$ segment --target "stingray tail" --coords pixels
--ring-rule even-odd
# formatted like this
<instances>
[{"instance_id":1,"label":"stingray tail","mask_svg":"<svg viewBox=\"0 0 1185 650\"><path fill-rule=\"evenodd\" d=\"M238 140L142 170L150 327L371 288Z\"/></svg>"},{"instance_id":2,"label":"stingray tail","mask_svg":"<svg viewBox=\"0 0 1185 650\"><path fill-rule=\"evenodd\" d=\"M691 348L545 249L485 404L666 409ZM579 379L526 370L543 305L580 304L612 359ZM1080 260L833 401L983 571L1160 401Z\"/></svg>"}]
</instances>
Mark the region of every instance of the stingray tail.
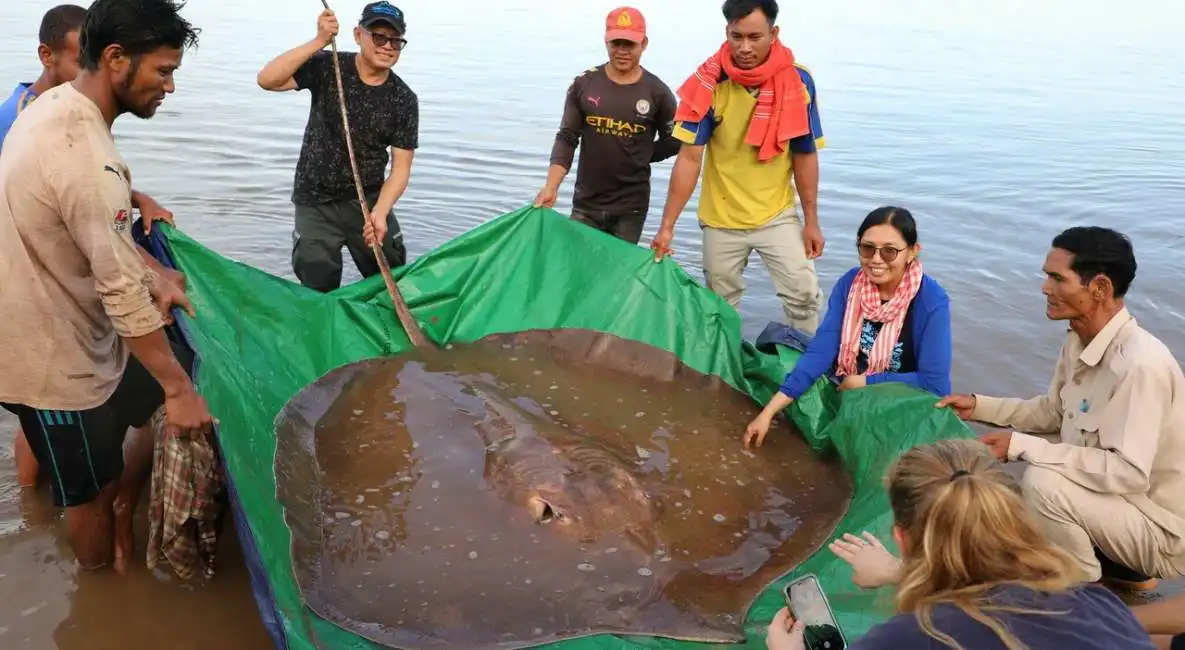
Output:
<instances>
[{"instance_id":1,"label":"stingray tail","mask_svg":"<svg viewBox=\"0 0 1185 650\"><path fill-rule=\"evenodd\" d=\"M485 406L485 417L476 427L487 448L491 447L508 438L513 437L521 425L529 426L529 424L514 407L503 400L484 391L476 386L471 386L474 394L481 399Z\"/></svg>"}]
</instances>

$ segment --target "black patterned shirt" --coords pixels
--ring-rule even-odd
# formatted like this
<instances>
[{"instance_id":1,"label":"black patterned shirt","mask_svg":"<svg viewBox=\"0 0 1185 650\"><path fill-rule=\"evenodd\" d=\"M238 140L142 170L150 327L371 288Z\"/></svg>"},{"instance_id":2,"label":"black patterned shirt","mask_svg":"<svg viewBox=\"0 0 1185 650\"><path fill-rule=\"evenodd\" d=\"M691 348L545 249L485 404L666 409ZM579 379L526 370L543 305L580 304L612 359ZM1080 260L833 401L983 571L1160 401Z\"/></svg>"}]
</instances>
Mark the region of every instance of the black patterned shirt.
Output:
<instances>
[{"instance_id":1,"label":"black patterned shirt","mask_svg":"<svg viewBox=\"0 0 1185 650\"><path fill-rule=\"evenodd\" d=\"M292 201L297 204L311 205L350 200L357 197L343 129L331 51L321 51L301 66L294 75L298 90L308 89L312 95L309 117L295 173ZM391 147L414 151L418 146L419 115L417 95L393 70L382 85L371 86L362 81L356 67L356 53L340 52L339 57L354 148L364 189L369 194L379 192L385 180Z\"/></svg>"}]
</instances>

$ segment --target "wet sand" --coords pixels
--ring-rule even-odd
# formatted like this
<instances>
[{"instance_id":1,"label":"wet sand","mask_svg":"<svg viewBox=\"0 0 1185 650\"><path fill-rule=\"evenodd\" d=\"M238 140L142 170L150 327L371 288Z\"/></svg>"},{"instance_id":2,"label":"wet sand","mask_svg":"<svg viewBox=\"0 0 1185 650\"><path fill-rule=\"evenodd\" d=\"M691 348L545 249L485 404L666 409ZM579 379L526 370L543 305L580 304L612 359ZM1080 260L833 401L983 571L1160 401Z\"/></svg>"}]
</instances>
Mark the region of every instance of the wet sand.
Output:
<instances>
[{"instance_id":1,"label":"wet sand","mask_svg":"<svg viewBox=\"0 0 1185 650\"><path fill-rule=\"evenodd\" d=\"M53 506L49 486L43 481L37 490L17 490L11 454L11 439L16 426L15 418L0 409L0 623L0 649L9 650L261 650L272 647L256 608L236 535L229 520L220 544L219 572L211 582L187 584L162 571L148 572L143 559L148 526L143 502L137 515L137 546L135 560L129 574L122 577L109 570L91 573L77 570L72 555L60 535L60 516Z\"/></svg>"}]
</instances>

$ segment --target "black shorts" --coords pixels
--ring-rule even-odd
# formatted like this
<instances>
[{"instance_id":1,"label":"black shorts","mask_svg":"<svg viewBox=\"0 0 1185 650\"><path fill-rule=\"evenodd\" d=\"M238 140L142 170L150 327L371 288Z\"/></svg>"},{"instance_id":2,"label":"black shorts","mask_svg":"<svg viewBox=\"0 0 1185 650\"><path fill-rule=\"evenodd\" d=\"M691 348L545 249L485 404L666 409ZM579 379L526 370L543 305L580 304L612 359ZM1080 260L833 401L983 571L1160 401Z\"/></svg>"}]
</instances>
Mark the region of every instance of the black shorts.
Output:
<instances>
[{"instance_id":1,"label":"black shorts","mask_svg":"<svg viewBox=\"0 0 1185 650\"><path fill-rule=\"evenodd\" d=\"M1172 650L1185 650L1185 634L1181 634L1172 637L1170 649Z\"/></svg>"},{"instance_id":2,"label":"black shorts","mask_svg":"<svg viewBox=\"0 0 1185 650\"><path fill-rule=\"evenodd\" d=\"M606 211L578 210L574 209L571 214L571 219L584 224L628 242L637 245L640 241L647 216L647 212L619 213L611 213Z\"/></svg>"},{"instance_id":3,"label":"black shorts","mask_svg":"<svg viewBox=\"0 0 1185 650\"><path fill-rule=\"evenodd\" d=\"M83 505L95 500L105 487L119 478L124 466L123 444L128 428L145 426L164 401L164 391L147 370L132 355L118 386L107 402L95 408L83 411L42 410L22 405L0 404L18 417L30 447L39 464L49 470L54 502L59 508ZM172 344L177 359L189 372L191 355L185 348Z\"/></svg>"},{"instance_id":4,"label":"black shorts","mask_svg":"<svg viewBox=\"0 0 1185 650\"><path fill-rule=\"evenodd\" d=\"M347 248L361 276L366 279L381 272L371 249L364 241L361 209L357 199L337 202L310 206L295 204L295 223L291 261L294 273L303 286L322 292L332 291L340 287L343 268L342 246ZM392 209L387 218L387 231L382 248L389 266L396 269L406 263L407 253L399 223ZM367 203L373 206L379 194L372 194Z\"/></svg>"}]
</instances>

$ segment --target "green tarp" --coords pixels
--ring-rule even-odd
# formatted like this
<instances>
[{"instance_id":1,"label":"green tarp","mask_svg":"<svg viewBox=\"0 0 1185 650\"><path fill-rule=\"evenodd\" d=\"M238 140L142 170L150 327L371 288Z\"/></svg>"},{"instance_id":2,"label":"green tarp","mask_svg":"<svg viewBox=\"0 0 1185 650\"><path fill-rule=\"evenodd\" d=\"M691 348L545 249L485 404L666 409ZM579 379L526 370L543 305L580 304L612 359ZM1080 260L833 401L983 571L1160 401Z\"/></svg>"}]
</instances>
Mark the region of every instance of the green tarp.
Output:
<instances>
[{"instance_id":1,"label":"green tarp","mask_svg":"<svg viewBox=\"0 0 1185 650\"><path fill-rule=\"evenodd\" d=\"M176 266L186 273L197 318L184 317L184 330L200 358L196 382L220 422L219 440L234 486L241 526L248 530L247 559L266 585L254 585L261 610L282 645L298 650L372 648L372 644L316 617L304 607L291 570L289 534L276 498L274 417L289 398L332 368L365 358L398 353L409 345L378 276L324 295L219 256L173 228L164 227L164 243ZM572 222L553 210L526 208L491 220L396 271L399 286L426 334L439 344L474 341L489 334L539 328L581 328L607 332L673 352L694 369L716 375L761 403L770 397L799 355L783 348L776 355L762 353L742 339L740 315L668 258L656 265L650 252ZM906 448L942 438L970 436L970 430L948 410L932 408L936 398L901 385L882 385L840 395L822 380L791 409L792 417L820 453L838 453L854 479L854 501L835 534L868 530L887 540L891 520L882 483L887 466ZM818 574L844 631L853 639L887 616L892 603L885 593L863 593L850 583L850 569L824 547L794 572ZM663 639L600 636L556 644L574 650L702 647ZM768 587L747 616L748 647L763 647L764 628L782 603L782 580ZM739 443L745 422L736 422Z\"/></svg>"}]
</instances>

